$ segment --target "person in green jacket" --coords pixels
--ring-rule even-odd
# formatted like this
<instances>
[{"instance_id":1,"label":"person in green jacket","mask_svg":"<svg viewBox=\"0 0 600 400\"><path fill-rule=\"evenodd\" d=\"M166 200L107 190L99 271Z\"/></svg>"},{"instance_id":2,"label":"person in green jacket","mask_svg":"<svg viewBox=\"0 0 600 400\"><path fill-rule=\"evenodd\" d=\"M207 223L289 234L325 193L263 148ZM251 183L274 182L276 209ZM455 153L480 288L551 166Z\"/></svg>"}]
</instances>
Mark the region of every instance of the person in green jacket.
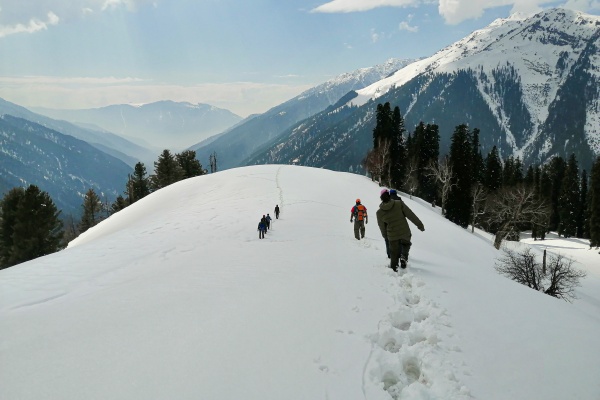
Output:
<instances>
[{"instance_id":1,"label":"person in green jacket","mask_svg":"<svg viewBox=\"0 0 600 400\"><path fill-rule=\"evenodd\" d=\"M391 264L391 268L397 272L399 262L402 269L406 268L411 242L411 232L408 224L407 219L411 221L419 230L424 231L425 229L423 224L420 220L406 204L401 199L395 200L392 199L388 190L383 188L380 193L381 203L376 213L377 220L381 233L383 237L389 245Z\"/></svg>"}]
</instances>

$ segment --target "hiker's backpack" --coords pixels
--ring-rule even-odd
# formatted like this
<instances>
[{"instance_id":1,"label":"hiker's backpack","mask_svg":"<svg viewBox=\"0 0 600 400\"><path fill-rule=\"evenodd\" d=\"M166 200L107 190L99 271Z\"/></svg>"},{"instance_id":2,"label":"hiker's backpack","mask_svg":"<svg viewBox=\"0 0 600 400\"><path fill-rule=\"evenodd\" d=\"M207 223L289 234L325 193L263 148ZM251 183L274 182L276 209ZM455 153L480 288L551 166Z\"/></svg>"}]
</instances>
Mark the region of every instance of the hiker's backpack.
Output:
<instances>
[{"instance_id":1,"label":"hiker's backpack","mask_svg":"<svg viewBox=\"0 0 600 400\"><path fill-rule=\"evenodd\" d=\"M353 214L355 219L359 221L362 221L367 214L366 208L364 205L360 204L353 207Z\"/></svg>"}]
</instances>

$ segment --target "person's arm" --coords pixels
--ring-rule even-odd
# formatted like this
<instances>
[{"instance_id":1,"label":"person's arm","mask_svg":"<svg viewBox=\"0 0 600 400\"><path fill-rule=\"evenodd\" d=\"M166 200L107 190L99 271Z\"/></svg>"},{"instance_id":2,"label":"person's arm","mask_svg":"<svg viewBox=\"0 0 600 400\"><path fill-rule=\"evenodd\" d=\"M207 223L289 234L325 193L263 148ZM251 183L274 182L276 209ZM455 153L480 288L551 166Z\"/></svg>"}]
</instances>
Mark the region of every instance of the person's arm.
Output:
<instances>
[{"instance_id":1,"label":"person's arm","mask_svg":"<svg viewBox=\"0 0 600 400\"><path fill-rule=\"evenodd\" d=\"M387 240L387 228L386 223L382 221L382 220L377 213L376 215L377 221L382 237L386 240Z\"/></svg>"},{"instance_id":2,"label":"person's arm","mask_svg":"<svg viewBox=\"0 0 600 400\"><path fill-rule=\"evenodd\" d=\"M407 205L403 202L402 203L403 207L403 211L405 215L420 231L424 231L425 229L423 224L421 221Z\"/></svg>"}]
</instances>

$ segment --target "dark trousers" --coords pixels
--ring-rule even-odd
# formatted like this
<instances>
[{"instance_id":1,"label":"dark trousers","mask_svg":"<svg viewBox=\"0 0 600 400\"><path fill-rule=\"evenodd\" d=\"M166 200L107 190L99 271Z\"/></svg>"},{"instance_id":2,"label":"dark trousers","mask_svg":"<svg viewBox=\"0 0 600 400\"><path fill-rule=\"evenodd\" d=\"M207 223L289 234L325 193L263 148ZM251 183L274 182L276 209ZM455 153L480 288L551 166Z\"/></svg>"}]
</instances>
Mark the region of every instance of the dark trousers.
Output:
<instances>
[{"instance_id":1,"label":"dark trousers","mask_svg":"<svg viewBox=\"0 0 600 400\"><path fill-rule=\"evenodd\" d=\"M263 239L265 236L265 231L263 230L259 230L259 239Z\"/></svg>"},{"instance_id":2,"label":"dark trousers","mask_svg":"<svg viewBox=\"0 0 600 400\"><path fill-rule=\"evenodd\" d=\"M411 242L403 239L399 239L401 240L386 241L387 248L389 252L389 257L391 260L391 269L397 270L399 263L399 261L401 258L407 261L411 245Z\"/></svg>"},{"instance_id":3,"label":"dark trousers","mask_svg":"<svg viewBox=\"0 0 600 400\"><path fill-rule=\"evenodd\" d=\"M354 232L355 238L360 240L361 236L363 239L365 235L365 225L364 220L355 220L354 223Z\"/></svg>"}]
</instances>

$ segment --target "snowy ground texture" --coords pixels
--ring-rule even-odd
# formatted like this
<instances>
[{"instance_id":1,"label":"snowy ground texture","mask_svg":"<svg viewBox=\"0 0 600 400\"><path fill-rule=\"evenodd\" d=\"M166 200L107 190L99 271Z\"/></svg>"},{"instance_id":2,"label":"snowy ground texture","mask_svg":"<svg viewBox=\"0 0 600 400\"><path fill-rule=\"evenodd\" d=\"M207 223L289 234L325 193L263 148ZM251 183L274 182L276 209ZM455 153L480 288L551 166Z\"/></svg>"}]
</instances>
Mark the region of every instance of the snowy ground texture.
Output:
<instances>
[{"instance_id":1,"label":"snowy ground texture","mask_svg":"<svg viewBox=\"0 0 600 400\"><path fill-rule=\"evenodd\" d=\"M72 242L68 249L0 272L0 400L179 399L271 400L506 399L600 399L600 255L580 241L555 239L527 243L575 258L588 274L573 304L541 294L498 275L492 267L499 254L484 233L473 234L446 221L437 210L419 200L404 199L425 224L425 233L413 228L413 244L408 271L396 273L389 269L383 241L376 224L379 187L365 177L313 168L269 165L234 169L183 181L158 191L98 225ZM371 214L365 241L354 240L349 210L359 196ZM261 215L272 212L277 203L283 212L262 241L256 230Z\"/></svg>"}]
</instances>

